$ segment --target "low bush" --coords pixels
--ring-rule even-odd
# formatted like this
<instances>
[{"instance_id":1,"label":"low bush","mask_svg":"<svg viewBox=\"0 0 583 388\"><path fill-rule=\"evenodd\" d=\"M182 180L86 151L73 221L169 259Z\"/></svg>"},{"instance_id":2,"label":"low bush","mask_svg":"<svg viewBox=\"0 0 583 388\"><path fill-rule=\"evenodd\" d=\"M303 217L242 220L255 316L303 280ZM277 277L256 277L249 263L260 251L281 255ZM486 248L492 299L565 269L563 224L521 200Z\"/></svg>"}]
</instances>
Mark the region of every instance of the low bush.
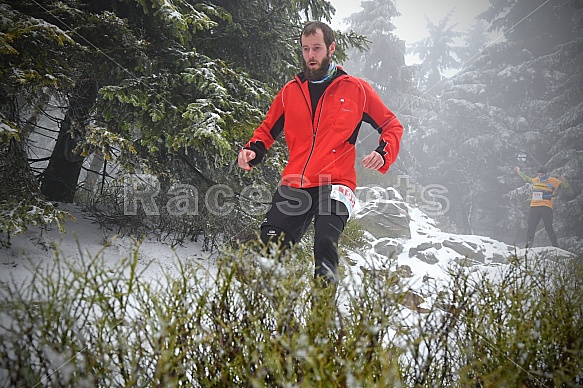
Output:
<instances>
[{"instance_id":1,"label":"low bush","mask_svg":"<svg viewBox=\"0 0 583 388\"><path fill-rule=\"evenodd\" d=\"M127 258L113 266L99 254L94 257L64 258L57 254L53 265L33 270L27 284L3 284L0 299L0 383L4 386L99 386L285 387L344 386L352 387L441 386L577 386L583 384L583 319L582 267L580 261L552 262L541 259L535 262L523 258L487 272L469 271L467 267L452 266L447 281L426 287L427 300L423 312L407 309L402 302L411 291L389 271L371 268L335 286L322 287L314 283L311 258L292 251L280 256L273 247L268 251L249 245L237 251L224 252L211 272L194 261L177 261L175 268L160 271L159 280L145 275L153 269L140 264L138 245Z\"/></svg>"}]
</instances>

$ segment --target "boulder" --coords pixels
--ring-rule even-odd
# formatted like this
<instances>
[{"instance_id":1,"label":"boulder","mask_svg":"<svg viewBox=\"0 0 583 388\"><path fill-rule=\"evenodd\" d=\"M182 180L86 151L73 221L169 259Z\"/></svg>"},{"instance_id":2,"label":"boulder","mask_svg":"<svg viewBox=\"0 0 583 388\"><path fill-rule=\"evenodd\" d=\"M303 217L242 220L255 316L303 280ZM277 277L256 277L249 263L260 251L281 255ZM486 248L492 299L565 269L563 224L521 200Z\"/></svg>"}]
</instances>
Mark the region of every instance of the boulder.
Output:
<instances>
[{"instance_id":1,"label":"boulder","mask_svg":"<svg viewBox=\"0 0 583 388\"><path fill-rule=\"evenodd\" d=\"M507 257L509 257L498 253L494 253L491 259L491 261L492 263L501 264L507 263L508 261Z\"/></svg>"},{"instance_id":2,"label":"boulder","mask_svg":"<svg viewBox=\"0 0 583 388\"><path fill-rule=\"evenodd\" d=\"M399 242L392 239L385 239L379 241L374 247L374 251L379 254L391 258L396 258L399 254L403 252L404 248Z\"/></svg>"},{"instance_id":3,"label":"boulder","mask_svg":"<svg viewBox=\"0 0 583 388\"><path fill-rule=\"evenodd\" d=\"M422 261L427 263L430 264L435 264L439 262L438 258L436 257L435 253L426 251L421 251L416 254L415 257Z\"/></svg>"},{"instance_id":4,"label":"boulder","mask_svg":"<svg viewBox=\"0 0 583 388\"><path fill-rule=\"evenodd\" d=\"M419 306L426 301L423 297L417 293L409 290L399 302L400 304L409 309L421 313L428 313L431 311Z\"/></svg>"},{"instance_id":5,"label":"boulder","mask_svg":"<svg viewBox=\"0 0 583 388\"><path fill-rule=\"evenodd\" d=\"M396 267L395 273L401 278L410 278L414 276L413 272L410 266L406 265L401 265Z\"/></svg>"},{"instance_id":6,"label":"boulder","mask_svg":"<svg viewBox=\"0 0 583 388\"><path fill-rule=\"evenodd\" d=\"M406 205L399 201L380 200L367 203L365 207L358 212L357 216L362 224L364 229L371 233L374 237L378 239L387 237L392 238L411 238L411 234L409 226L410 220Z\"/></svg>"},{"instance_id":7,"label":"boulder","mask_svg":"<svg viewBox=\"0 0 583 388\"><path fill-rule=\"evenodd\" d=\"M442 248L442 244L438 242L426 242L414 247L410 248L409 253L409 257L414 257L419 252L424 251L428 249L433 248L436 250L438 250Z\"/></svg>"},{"instance_id":8,"label":"boulder","mask_svg":"<svg viewBox=\"0 0 583 388\"><path fill-rule=\"evenodd\" d=\"M467 258L481 263L485 263L486 257L484 250L479 248L476 244L465 241L456 241L451 239L443 241L443 246L451 249L457 253L463 258Z\"/></svg>"}]
</instances>

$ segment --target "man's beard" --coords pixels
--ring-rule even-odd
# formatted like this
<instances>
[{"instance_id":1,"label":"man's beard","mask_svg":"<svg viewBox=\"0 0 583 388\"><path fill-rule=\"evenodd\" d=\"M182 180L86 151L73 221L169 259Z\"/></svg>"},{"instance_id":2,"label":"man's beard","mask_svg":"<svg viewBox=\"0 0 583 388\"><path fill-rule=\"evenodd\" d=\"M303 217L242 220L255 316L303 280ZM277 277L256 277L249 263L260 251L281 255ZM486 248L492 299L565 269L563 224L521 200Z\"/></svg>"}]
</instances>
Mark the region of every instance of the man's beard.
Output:
<instances>
[{"instance_id":1,"label":"man's beard","mask_svg":"<svg viewBox=\"0 0 583 388\"><path fill-rule=\"evenodd\" d=\"M321 66L317 69L310 69L307 64L305 60L302 55L301 61L302 65L303 73L306 79L310 81L318 81L324 78L328 73L329 68L331 61L331 56L327 55L323 60Z\"/></svg>"}]
</instances>

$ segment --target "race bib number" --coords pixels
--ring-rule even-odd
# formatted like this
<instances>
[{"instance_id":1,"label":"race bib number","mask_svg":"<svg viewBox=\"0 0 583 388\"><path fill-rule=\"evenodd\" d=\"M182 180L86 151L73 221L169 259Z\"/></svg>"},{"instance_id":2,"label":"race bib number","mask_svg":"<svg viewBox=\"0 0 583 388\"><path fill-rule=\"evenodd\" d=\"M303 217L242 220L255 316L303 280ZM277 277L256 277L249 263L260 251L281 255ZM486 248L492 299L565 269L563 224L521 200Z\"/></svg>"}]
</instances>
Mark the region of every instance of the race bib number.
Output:
<instances>
[{"instance_id":1,"label":"race bib number","mask_svg":"<svg viewBox=\"0 0 583 388\"><path fill-rule=\"evenodd\" d=\"M345 204L348 210L349 219L353 214L355 203L356 205L356 198L352 190L346 186L342 185L332 185L332 188L330 196L332 200L333 199L341 202Z\"/></svg>"},{"instance_id":2,"label":"race bib number","mask_svg":"<svg viewBox=\"0 0 583 388\"><path fill-rule=\"evenodd\" d=\"M541 192L533 192L533 194L532 199L538 201L544 200L543 199L543 193Z\"/></svg>"}]
</instances>

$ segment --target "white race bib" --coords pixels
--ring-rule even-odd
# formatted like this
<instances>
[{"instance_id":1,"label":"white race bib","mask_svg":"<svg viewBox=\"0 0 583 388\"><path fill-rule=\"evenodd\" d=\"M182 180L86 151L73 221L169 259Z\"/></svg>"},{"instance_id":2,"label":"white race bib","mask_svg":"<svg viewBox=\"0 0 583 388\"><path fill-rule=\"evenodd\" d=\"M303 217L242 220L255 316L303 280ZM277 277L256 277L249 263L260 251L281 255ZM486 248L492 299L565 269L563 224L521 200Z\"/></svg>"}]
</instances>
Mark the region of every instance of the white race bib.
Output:
<instances>
[{"instance_id":1,"label":"white race bib","mask_svg":"<svg viewBox=\"0 0 583 388\"><path fill-rule=\"evenodd\" d=\"M541 192L533 192L532 199L538 201L544 200L543 199L543 193Z\"/></svg>"},{"instance_id":2,"label":"white race bib","mask_svg":"<svg viewBox=\"0 0 583 388\"><path fill-rule=\"evenodd\" d=\"M348 210L349 218L352 217L355 204L356 204L356 198L354 193L349 187L342 185L332 185L331 193L330 198L336 200L345 204Z\"/></svg>"}]
</instances>

